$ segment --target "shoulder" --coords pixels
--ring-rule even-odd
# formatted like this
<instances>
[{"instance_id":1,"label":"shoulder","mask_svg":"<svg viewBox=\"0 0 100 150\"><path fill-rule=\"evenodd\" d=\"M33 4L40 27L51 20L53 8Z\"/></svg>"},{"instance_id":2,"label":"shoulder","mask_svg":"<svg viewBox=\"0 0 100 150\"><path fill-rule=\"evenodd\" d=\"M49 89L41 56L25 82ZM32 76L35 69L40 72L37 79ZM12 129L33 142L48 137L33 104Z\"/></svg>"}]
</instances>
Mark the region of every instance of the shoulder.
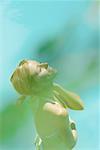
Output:
<instances>
[{"instance_id":1,"label":"shoulder","mask_svg":"<svg viewBox=\"0 0 100 150\"><path fill-rule=\"evenodd\" d=\"M43 110L52 114L58 116L66 117L68 113L66 109L59 103L55 102L46 102L43 107Z\"/></svg>"}]
</instances>

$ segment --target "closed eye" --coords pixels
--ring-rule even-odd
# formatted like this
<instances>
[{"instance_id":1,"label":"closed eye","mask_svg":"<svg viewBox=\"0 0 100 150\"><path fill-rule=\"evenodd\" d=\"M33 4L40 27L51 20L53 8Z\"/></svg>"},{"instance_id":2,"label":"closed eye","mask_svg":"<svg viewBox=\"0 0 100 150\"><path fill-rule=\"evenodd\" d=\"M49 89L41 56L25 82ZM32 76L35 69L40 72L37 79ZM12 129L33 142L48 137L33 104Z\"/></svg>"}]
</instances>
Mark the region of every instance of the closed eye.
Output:
<instances>
[{"instance_id":1,"label":"closed eye","mask_svg":"<svg viewBox=\"0 0 100 150\"><path fill-rule=\"evenodd\" d=\"M39 66L40 67L47 69L48 67L48 63L40 63Z\"/></svg>"}]
</instances>

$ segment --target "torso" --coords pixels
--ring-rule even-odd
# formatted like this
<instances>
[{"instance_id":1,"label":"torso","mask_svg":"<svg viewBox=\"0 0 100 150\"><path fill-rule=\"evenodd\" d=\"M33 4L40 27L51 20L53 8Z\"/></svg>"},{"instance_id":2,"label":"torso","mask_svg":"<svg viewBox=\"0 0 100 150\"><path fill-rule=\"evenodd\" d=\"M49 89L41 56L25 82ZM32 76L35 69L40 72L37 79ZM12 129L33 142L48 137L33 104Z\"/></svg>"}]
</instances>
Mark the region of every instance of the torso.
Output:
<instances>
[{"instance_id":1,"label":"torso","mask_svg":"<svg viewBox=\"0 0 100 150\"><path fill-rule=\"evenodd\" d=\"M38 133L41 137L48 136L56 132L59 132L60 129L64 130L63 129L66 124L66 119L65 115L63 118L62 116L60 117L55 114L50 112L51 111L47 111L43 109L45 104L44 102L43 104L41 104L35 114L35 118L33 119L35 119L35 123L36 127ZM55 105L57 104L53 104L50 102L48 102L46 103L50 103L50 104L55 110Z\"/></svg>"}]
</instances>

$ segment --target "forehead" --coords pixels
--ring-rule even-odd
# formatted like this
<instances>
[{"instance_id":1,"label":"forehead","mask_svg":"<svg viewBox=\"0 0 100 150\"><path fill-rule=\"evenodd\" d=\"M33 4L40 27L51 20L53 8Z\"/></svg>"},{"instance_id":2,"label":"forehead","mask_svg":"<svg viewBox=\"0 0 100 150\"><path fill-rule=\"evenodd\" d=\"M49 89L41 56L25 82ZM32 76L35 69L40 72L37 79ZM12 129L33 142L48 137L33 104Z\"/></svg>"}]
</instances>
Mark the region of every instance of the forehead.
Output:
<instances>
[{"instance_id":1,"label":"forehead","mask_svg":"<svg viewBox=\"0 0 100 150\"><path fill-rule=\"evenodd\" d=\"M32 65L39 65L40 63L36 61L34 61L28 60L27 62Z\"/></svg>"}]
</instances>

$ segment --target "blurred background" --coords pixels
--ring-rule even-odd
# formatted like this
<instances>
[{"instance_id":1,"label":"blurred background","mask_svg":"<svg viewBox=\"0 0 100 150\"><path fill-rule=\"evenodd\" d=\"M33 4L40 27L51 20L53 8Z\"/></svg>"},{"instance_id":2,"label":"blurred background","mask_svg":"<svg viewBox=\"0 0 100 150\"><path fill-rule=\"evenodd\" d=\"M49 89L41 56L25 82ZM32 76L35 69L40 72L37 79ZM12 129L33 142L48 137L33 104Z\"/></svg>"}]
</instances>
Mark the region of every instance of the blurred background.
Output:
<instances>
[{"instance_id":1,"label":"blurred background","mask_svg":"<svg viewBox=\"0 0 100 150\"><path fill-rule=\"evenodd\" d=\"M71 118L75 120L77 125L78 135L79 136L77 144L74 150L100 150L100 138L99 117L100 113L99 108L100 104L99 85L99 47L100 49L99 40L99 14L100 4L99 0L82 0L48 1L39 0L41 1L30 0L32 1L24 0L0 0L0 69L0 128L0 150L35 150L33 143L32 145L35 135L33 124L33 118L31 110L28 104L25 103L24 105L17 107L15 105L19 95L14 89L11 84L9 79L13 71L19 62L24 59L31 59L36 60L42 62L48 62L52 66L58 70L58 73L55 80L57 82L67 89L75 92L80 95L84 102L85 106L84 111L73 111L69 110Z\"/></svg>"}]
</instances>

